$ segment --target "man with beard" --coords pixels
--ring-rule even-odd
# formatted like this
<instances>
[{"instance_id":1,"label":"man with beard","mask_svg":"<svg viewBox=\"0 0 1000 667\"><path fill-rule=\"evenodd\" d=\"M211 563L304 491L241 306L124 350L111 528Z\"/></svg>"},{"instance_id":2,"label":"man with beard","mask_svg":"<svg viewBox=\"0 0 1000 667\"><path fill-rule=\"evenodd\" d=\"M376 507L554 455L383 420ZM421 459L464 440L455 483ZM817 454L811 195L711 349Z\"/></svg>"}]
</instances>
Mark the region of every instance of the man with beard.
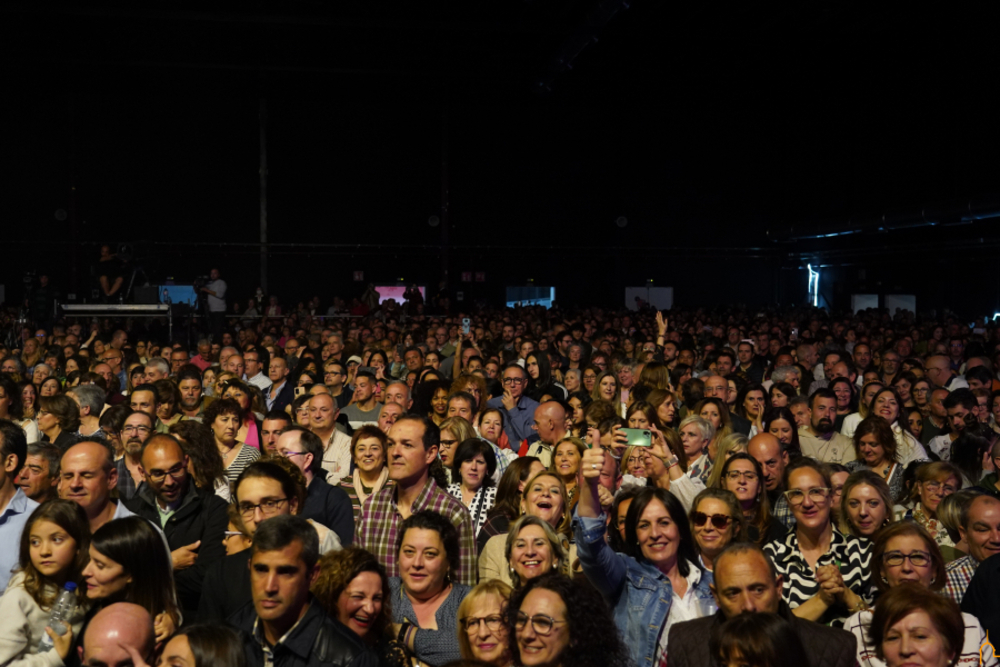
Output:
<instances>
[{"instance_id":1,"label":"man with beard","mask_svg":"<svg viewBox=\"0 0 1000 667\"><path fill-rule=\"evenodd\" d=\"M209 489L205 492L199 491L188 472L188 459L177 440L171 435L154 434L142 448L140 458L146 482L126 505L129 510L162 527L170 550L178 596L185 618L193 618L197 610L207 568L225 556L225 549L222 542L228 521L227 503Z\"/></svg>"},{"instance_id":2,"label":"man with beard","mask_svg":"<svg viewBox=\"0 0 1000 667\"><path fill-rule=\"evenodd\" d=\"M124 456L116 462L117 472L117 486L119 493L119 498L124 501L131 500L136 494L139 486L143 480L141 456L143 445L154 431L154 422L148 413L136 410L127 417L121 435L124 451Z\"/></svg>"},{"instance_id":3,"label":"man with beard","mask_svg":"<svg viewBox=\"0 0 1000 667\"><path fill-rule=\"evenodd\" d=\"M811 419L810 426L799 428L799 438L802 454L828 463L845 464L856 459L856 455L852 440L835 431L834 425L837 415L837 396L831 389L823 388L815 391L810 398Z\"/></svg>"}]
</instances>

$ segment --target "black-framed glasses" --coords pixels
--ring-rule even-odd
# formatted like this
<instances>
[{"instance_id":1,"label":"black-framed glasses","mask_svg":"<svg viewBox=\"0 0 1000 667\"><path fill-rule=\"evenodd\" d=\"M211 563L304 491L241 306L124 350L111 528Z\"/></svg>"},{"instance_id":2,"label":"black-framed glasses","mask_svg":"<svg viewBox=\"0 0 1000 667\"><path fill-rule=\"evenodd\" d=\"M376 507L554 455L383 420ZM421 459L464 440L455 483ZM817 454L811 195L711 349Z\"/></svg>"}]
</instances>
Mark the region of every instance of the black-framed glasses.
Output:
<instances>
[{"instance_id":1,"label":"black-framed glasses","mask_svg":"<svg viewBox=\"0 0 1000 667\"><path fill-rule=\"evenodd\" d=\"M539 635L544 636L548 636L557 624L565 624L569 621L561 621L540 613L530 617L519 611L515 619L515 630L522 631L529 622L534 632Z\"/></svg>"},{"instance_id":2,"label":"black-framed glasses","mask_svg":"<svg viewBox=\"0 0 1000 667\"><path fill-rule=\"evenodd\" d=\"M498 634L504 625L504 620L502 616L498 615L492 615L484 617L467 617L460 620L461 625L468 635L475 635L479 630L482 624L485 623L488 630L494 634Z\"/></svg>"},{"instance_id":3,"label":"black-framed glasses","mask_svg":"<svg viewBox=\"0 0 1000 667\"><path fill-rule=\"evenodd\" d=\"M184 463L180 463L166 471L158 470L153 470L149 471L148 475L151 481L155 483L160 483L168 476L175 480L181 479L184 475L186 470Z\"/></svg>"},{"instance_id":4,"label":"black-framed glasses","mask_svg":"<svg viewBox=\"0 0 1000 667\"><path fill-rule=\"evenodd\" d=\"M733 521L731 516L723 514L707 514L696 510L692 515L692 521L696 527L702 526L711 521L713 527L720 530L725 529Z\"/></svg>"},{"instance_id":5,"label":"black-framed glasses","mask_svg":"<svg viewBox=\"0 0 1000 667\"><path fill-rule=\"evenodd\" d=\"M299 455L304 455L309 452L298 452L285 449L279 451L281 455L286 458L290 458Z\"/></svg>"},{"instance_id":6,"label":"black-framed glasses","mask_svg":"<svg viewBox=\"0 0 1000 667\"><path fill-rule=\"evenodd\" d=\"M447 447L449 448L457 444L458 440L446 439L439 439L440 446Z\"/></svg>"},{"instance_id":7,"label":"black-framed glasses","mask_svg":"<svg viewBox=\"0 0 1000 667\"><path fill-rule=\"evenodd\" d=\"M887 552L883 554L883 563L888 566L896 567L901 566L907 558L914 567L924 567L930 564L932 560L930 553L918 550L907 554L897 551Z\"/></svg>"},{"instance_id":8,"label":"black-framed glasses","mask_svg":"<svg viewBox=\"0 0 1000 667\"><path fill-rule=\"evenodd\" d=\"M266 516L272 515L278 512L282 504L288 501L288 498L281 498L277 499L266 499L257 504L245 502L238 504L238 510L243 517L252 517L256 509L260 509L261 513Z\"/></svg>"},{"instance_id":9,"label":"black-framed glasses","mask_svg":"<svg viewBox=\"0 0 1000 667\"><path fill-rule=\"evenodd\" d=\"M831 489L824 487L815 487L805 491L798 489L792 489L784 492L787 502L792 506L797 506L803 504L807 495L812 502L817 503L821 503L829 497Z\"/></svg>"},{"instance_id":10,"label":"black-framed glasses","mask_svg":"<svg viewBox=\"0 0 1000 667\"><path fill-rule=\"evenodd\" d=\"M504 377L502 381L503 385L521 385L527 381L523 378Z\"/></svg>"}]
</instances>

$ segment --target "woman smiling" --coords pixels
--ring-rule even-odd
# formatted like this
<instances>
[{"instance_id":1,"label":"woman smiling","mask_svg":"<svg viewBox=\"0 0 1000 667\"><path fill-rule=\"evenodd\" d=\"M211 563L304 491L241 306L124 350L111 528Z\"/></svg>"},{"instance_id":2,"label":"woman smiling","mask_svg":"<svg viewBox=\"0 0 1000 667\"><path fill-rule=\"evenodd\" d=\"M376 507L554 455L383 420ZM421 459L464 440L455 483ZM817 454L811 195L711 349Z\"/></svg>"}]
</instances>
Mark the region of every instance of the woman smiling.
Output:
<instances>
[{"instance_id":1,"label":"woman smiling","mask_svg":"<svg viewBox=\"0 0 1000 667\"><path fill-rule=\"evenodd\" d=\"M874 415L862 421L855 432L853 439L857 459L846 464L847 469L852 472L860 470L869 470L884 480L890 490L890 496L895 503L904 496L903 467L898 461L897 444L892 430L888 422L880 416Z\"/></svg>"},{"instance_id":2,"label":"woman smiling","mask_svg":"<svg viewBox=\"0 0 1000 667\"><path fill-rule=\"evenodd\" d=\"M538 517L547 523L556 533L568 538L570 534L570 516L567 510L569 499L565 486L559 476L549 471L542 471L534 476L524 487L521 503L521 514ZM479 570L480 580L497 579L513 585L506 548L508 533L502 533L490 538L483 549L479 561ZM568 559L571 564L576 557L575 546L571 544Z\"/></svg>"},{"instance_id":3,"label":"woman smiling","mask_svg":"<svg viewBox=\"0 0 1000 667\"><path fill-rule=\"evenodd\" d=\"M631 502L626 517L624 554L614 552L607 542L608 521L599 500L598 485L606 451L599 449L591 449L586 452L582 467L584 477L575 525L580 560L586 577L601 593L611 608L619 634L626 640L633 662L638 665L659 664L666 658L668 630L675 621L697 618L715 611L708 578L701 568L686 514L679 500L669 492L659 488L644 488ZM672 468L678 464L675 456L665 464Z\"/></svg>"},{"instance_id":4,"label":"woman smiling","mask_svg":"<svg viewBox=\"0 0 1000 667\"><path fill-rule=\"evenodd\" d=\"M478 661L497 667L509 667L511 663L511 655L508 643L509 637L506 615L506 605L512 591L511 587L499 580L487 580L474 587L463 600L458 610L459 621L458 644L463 660Z\"/></svg>"},{"instance_id":5,"label":"woman smiling","mask_svg":"<svg viewBox=\"0 0 1000 667\"><path fill-rule=\"evenodd\" d=\"M871 556L871 544L867 540L843 534L834 526L832 518L832 486L830 470L824 463L803 456L789 464L784 471L784 493L796 521L795 528L784 538L770 542L763 548L772 558L783 581L783 597L796 616L820 622L842 619L864 607L870 598L868 572Z\"/></svg>"},{"instance_id":6,"label":"woman smiling","mask_svg":"<svg viewBox=\"0 0 1000 667\"><path fill-rule=\"evenodd\" d=\"M400 529L397 552L400 576L389 578L392 615L396 637L421 661L433 665L439 665L460 658L457 639L458 606L469 591L469 587L452 581L451 572L458 570L460 554L457 528L446 518L432 510L421 510L406 519Z\"/></svg>"}]
</instances>

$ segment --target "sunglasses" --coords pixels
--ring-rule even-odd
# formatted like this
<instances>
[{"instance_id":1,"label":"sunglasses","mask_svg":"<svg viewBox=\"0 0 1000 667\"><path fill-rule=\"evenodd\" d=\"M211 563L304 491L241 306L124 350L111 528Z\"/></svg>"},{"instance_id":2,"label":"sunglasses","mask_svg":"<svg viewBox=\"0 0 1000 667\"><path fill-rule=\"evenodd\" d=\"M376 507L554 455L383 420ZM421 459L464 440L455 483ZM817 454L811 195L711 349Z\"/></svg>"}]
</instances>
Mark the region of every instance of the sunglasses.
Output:
<instances>
[{"instance_id":1,"label":"sunglasses","mask_svg":"<svg viewBox=\"0 0 1000 667\"><path fill-rule=\"evenodd\" d=\"M732 517L722 514L714 514L710 515L696 510L692 515L692 521L696 527L700 527L711 521L713 527L721 530L726 528L732 522Z\"/></svg>"}]
</instances>

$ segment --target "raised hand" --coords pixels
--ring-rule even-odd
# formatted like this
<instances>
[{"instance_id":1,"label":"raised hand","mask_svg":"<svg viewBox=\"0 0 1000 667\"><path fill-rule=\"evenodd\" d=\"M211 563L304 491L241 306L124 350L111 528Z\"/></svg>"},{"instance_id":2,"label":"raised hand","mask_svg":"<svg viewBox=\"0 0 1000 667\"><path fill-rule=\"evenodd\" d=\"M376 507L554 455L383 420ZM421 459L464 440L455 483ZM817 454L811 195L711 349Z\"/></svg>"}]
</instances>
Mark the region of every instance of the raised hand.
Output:
<instances>
[{"instance_id":1,"label":"raised hand","mask_svg":"<svg viewBox=\"0 0 1000 667\"><path fill-rule=\"evenodd\" d=\"M605 459L608 455L604 449L599 447L593 447L585 451L581 460L580 469L584 479L597 481L605 464Z\"/></svg>"}]
</instances>

